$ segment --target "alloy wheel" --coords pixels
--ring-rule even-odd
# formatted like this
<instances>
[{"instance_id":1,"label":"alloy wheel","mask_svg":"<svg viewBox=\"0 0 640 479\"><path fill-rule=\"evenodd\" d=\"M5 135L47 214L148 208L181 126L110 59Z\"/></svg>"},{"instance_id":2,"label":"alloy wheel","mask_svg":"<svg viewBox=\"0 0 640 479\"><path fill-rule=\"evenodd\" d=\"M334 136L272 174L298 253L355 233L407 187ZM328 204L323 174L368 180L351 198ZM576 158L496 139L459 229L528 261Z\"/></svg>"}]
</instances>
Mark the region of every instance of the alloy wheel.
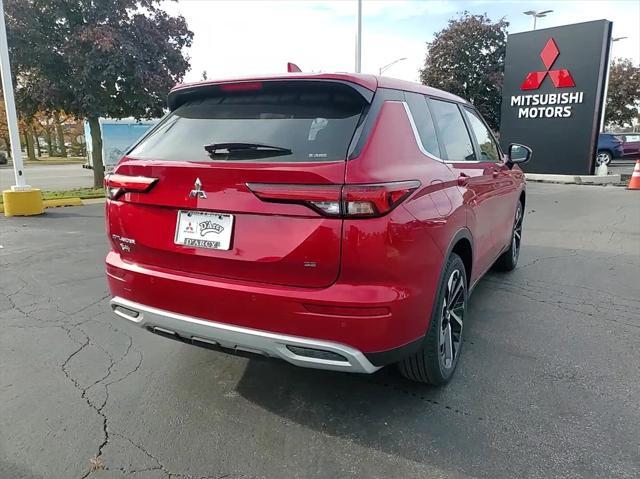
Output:
<instances>
[{"instance_id":1,"label":"alloy wheel","mask_svg":"<svg viewBox=\"0 0 640 479\"><path fill-rule=\"evenodd\" d=\"M454 365L460 350L462 338L463 319L464 319L466 295L464 278L459 269L455 269L451 274L448 279L443 303L441 324L439 338L439 349L441 364L444 369L451 369Z\"/></svg>"}]
</instances>

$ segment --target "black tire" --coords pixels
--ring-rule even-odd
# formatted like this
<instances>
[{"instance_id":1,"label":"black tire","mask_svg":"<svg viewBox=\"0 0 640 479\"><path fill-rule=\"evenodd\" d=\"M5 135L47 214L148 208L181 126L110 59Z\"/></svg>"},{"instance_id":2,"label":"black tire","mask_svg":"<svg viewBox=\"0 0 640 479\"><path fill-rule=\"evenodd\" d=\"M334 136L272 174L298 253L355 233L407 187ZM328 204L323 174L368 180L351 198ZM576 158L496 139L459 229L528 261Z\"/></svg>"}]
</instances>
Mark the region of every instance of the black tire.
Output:
<instances>
[{"instance_id":1,"label":"black tire","mask_svg":"<svg viewBox=\"0 0 640 479\"><path fill-rule=\"evenodd\" d=\"M462 331L463 321L466 315L467 297L467 281L465 267L460 257L453 252L448 259L442 279L438 289L428 330L420 350L398 363L398 369L403 376L413 381L435 385L444 385L452 378L460 356L462 345Z\"/></svg>"},{"instance_id":2,"label":"black tire","mask_svg":"<svg viewBox=\"0 0 640 479\"><path fill-rule=\"evenodd\" d=\"M519 257L522 235L522 227L524 216L524 211L522 202L518 200L514 221L510 246L496 261L494 265L495 270L506 272L514 270L517 265Z\"/></svg>"},{"instance_id":3,"label":"black tire","mask_svg":"<svg viewBox=\"0 0 640 479\"><path fill-rule=\"evenodd\" d=\"M596 167L602 164L609 166L612 160L612 156L610 152L603 150L599 150L597 153L595 163Z\"/></svg>"}]
</instances>

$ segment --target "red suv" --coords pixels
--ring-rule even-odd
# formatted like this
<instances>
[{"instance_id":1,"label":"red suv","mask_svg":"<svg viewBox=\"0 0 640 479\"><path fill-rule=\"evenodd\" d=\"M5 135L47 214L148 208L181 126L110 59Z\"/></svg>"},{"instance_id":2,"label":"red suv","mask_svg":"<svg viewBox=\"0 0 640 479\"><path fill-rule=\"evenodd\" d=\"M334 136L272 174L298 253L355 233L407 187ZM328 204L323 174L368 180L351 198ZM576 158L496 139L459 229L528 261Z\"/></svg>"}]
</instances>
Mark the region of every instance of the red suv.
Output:
<instances>
[{"instance_id":1,"label":"red suv","mask_svg":"<svg viewBox=\"0 0 640 479\"><path fill-rule=\"evenodd\" d=\"M506 157L474 106L457 97L419 84L365 75L338 74L289 74L277 76L176 86L168 95L169 114L125 155L107 180L106 224L112 248L105 260L114 313L161 336L237 354L258 354L280 358L299 366L369 374L393 362L408 379L442 385L450 379L460 356L468 292L494 263L502 270L514 269L518 258L525 200L525 181L517 164L528 160L532 151L521 145L512 145Z\"/></svg>"}]
</instances>

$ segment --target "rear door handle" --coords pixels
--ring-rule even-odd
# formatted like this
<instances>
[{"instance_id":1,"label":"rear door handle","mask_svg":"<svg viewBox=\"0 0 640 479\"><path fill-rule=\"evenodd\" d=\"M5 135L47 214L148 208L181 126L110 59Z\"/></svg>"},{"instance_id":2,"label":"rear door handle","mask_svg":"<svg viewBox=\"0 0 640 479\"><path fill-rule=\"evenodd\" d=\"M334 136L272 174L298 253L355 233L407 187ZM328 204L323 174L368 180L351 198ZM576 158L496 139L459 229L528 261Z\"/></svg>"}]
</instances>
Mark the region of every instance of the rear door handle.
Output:
<instances>
[{"instance_id":1,"label":"rear door handle","mask_svg":"<svg viewBox=\"0 0 640 479\"><path fill-rule=\"evenodd\" d=\"M470 177L464 173L460 173L459 178L458 176L457 182L458 186L465 186L468 184Z\"/></svg>"},{"instance_id":2,"label":"rear door handle","mask_svg":"<svg viewBox=\"0 0 640 479\"><path fill-rule=\"evenodd\" d=\"M492 173L493 178L498 178L499 174L500 176L500 171L498 169L494 169Z\"/></svg>"}]
</instances>

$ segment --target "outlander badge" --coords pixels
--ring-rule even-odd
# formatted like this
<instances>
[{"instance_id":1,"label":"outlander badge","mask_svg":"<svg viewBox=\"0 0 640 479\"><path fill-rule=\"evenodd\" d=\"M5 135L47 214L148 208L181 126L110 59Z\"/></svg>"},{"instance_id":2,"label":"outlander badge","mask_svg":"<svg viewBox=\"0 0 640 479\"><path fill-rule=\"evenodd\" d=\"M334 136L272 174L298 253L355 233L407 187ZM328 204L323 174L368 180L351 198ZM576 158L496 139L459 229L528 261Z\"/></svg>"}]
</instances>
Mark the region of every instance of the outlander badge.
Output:
<instances>
[{"instance_id":1,"label":"outlander badge","mask_svg":"<svg viewBox=\"0 0 640 479\"><path fill-rule=\"evenodd\" d=\"M191 198L200 198L205 199L207 198L206 193L200 188L202 188L202 184L200 178L196 178L194 185L194 189L190 191L189 196Z\"/></svg>"}]
</instances>

